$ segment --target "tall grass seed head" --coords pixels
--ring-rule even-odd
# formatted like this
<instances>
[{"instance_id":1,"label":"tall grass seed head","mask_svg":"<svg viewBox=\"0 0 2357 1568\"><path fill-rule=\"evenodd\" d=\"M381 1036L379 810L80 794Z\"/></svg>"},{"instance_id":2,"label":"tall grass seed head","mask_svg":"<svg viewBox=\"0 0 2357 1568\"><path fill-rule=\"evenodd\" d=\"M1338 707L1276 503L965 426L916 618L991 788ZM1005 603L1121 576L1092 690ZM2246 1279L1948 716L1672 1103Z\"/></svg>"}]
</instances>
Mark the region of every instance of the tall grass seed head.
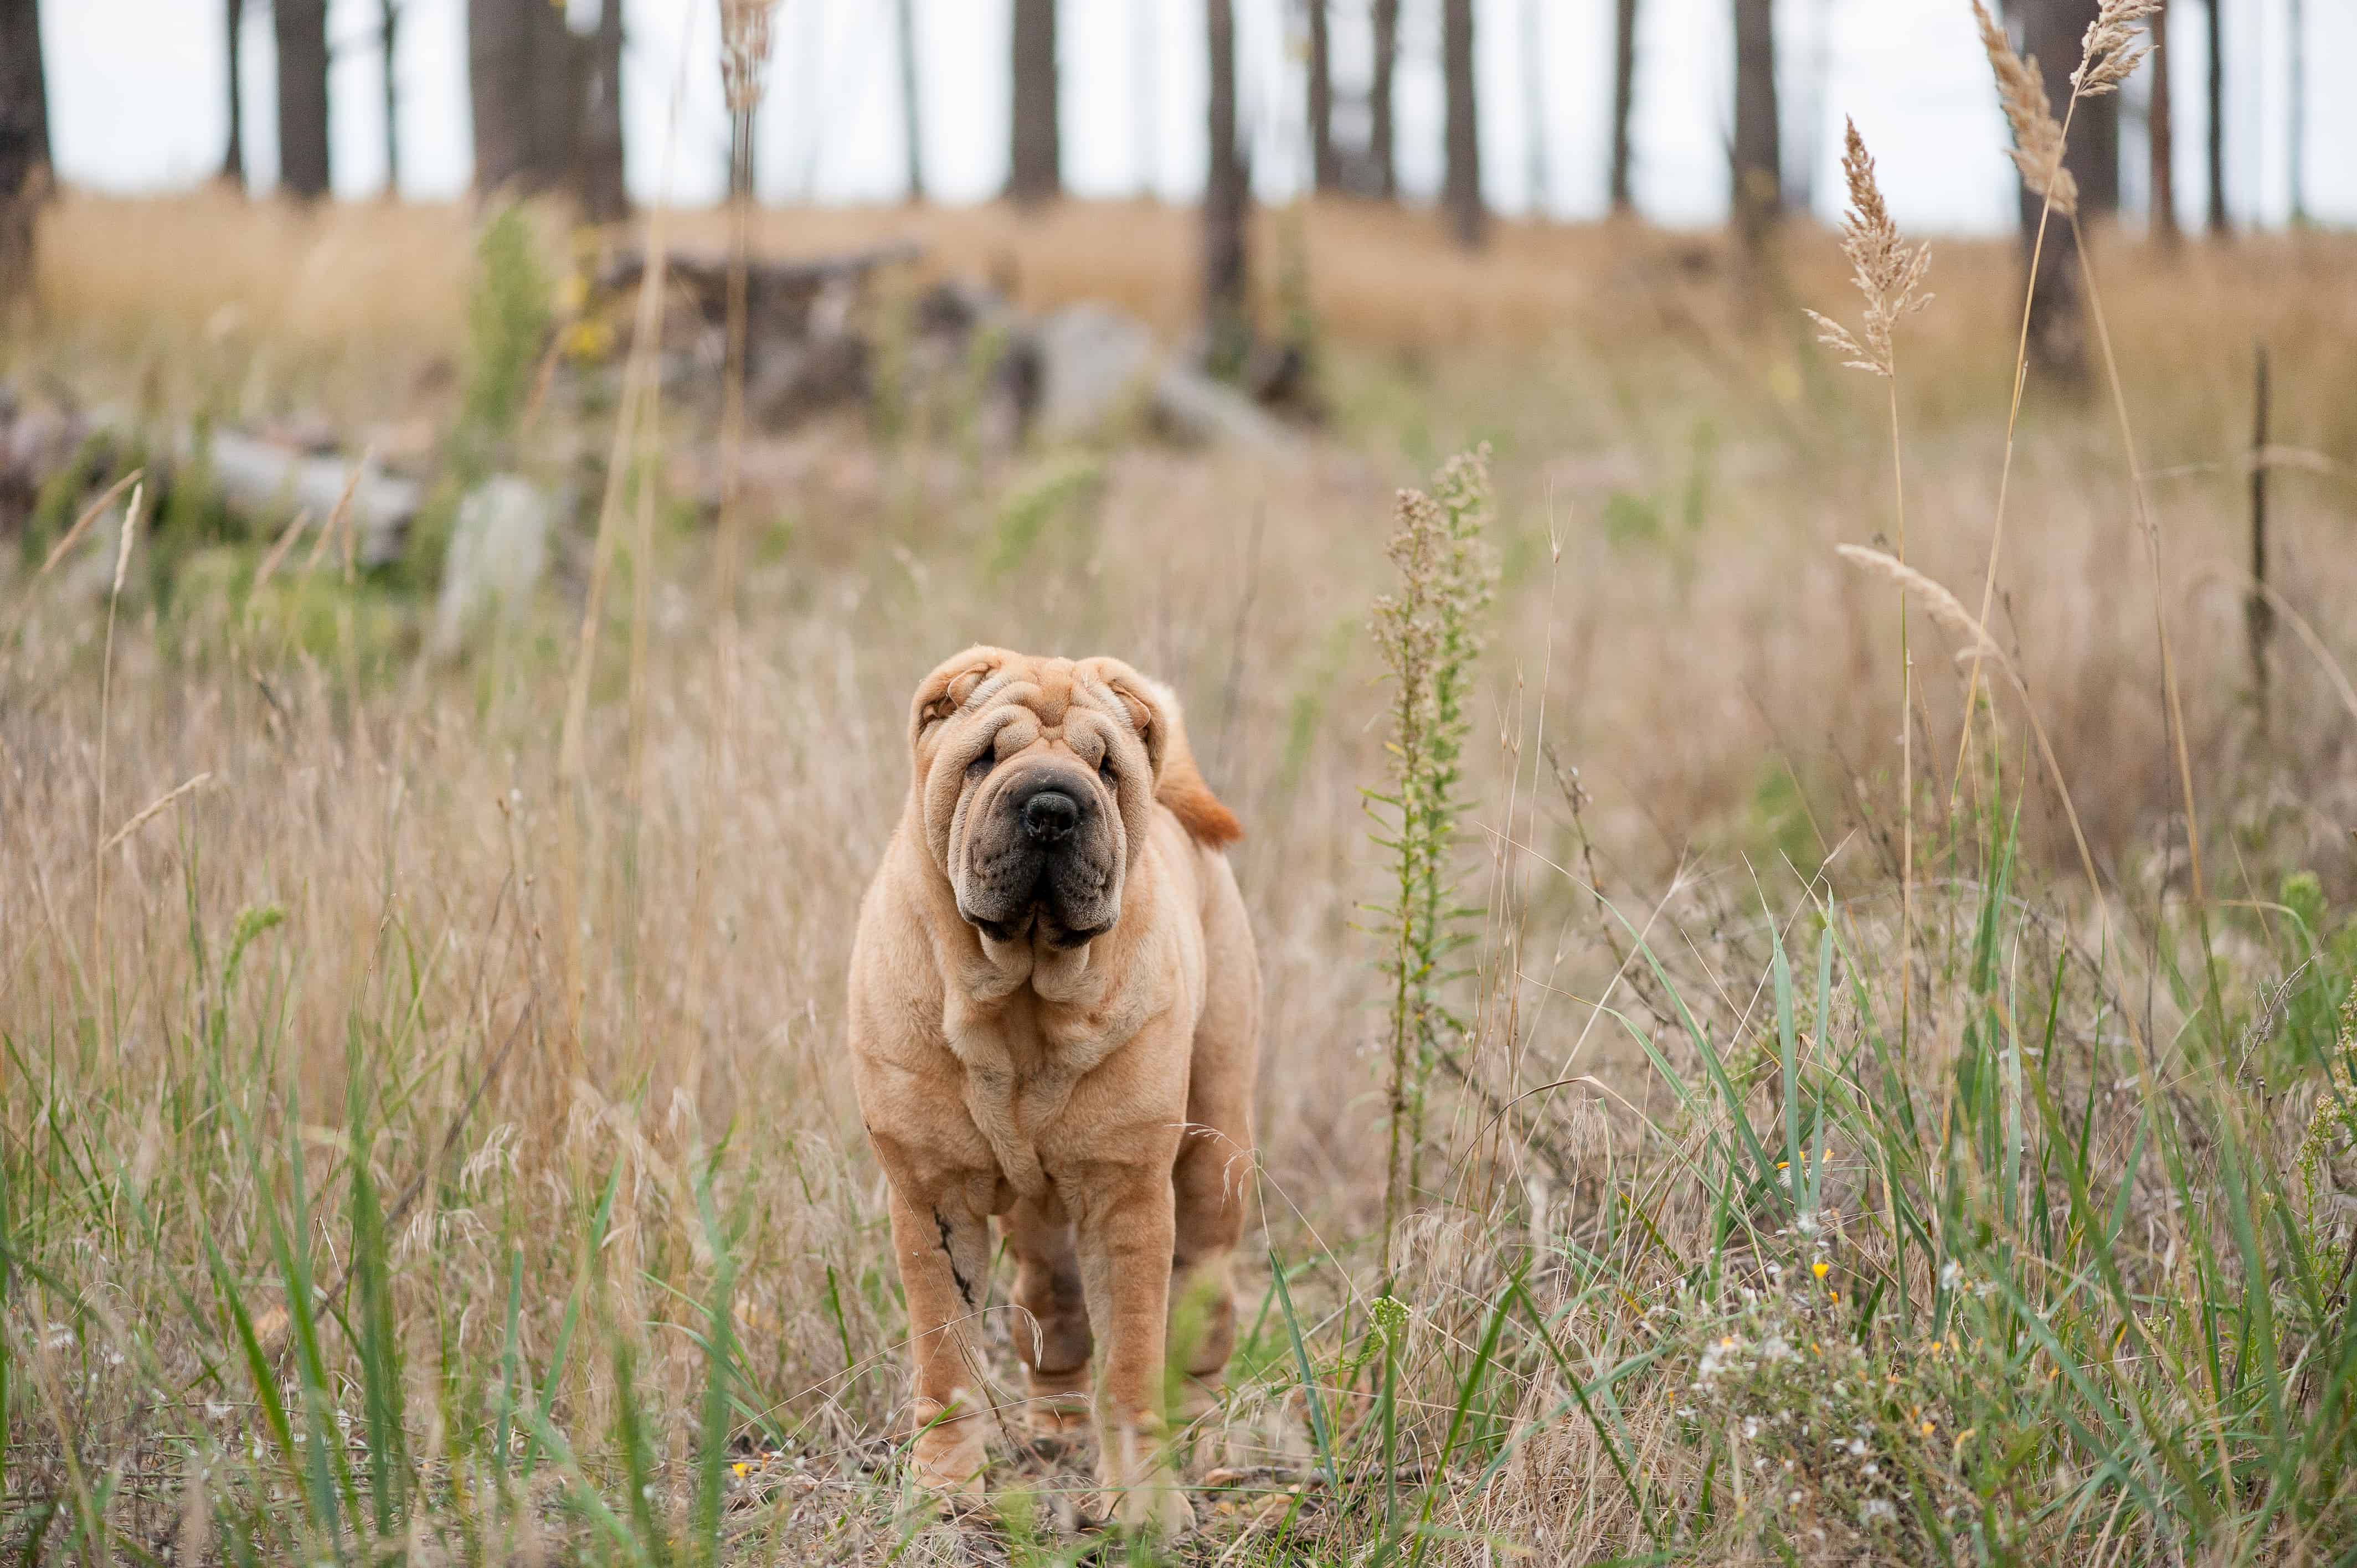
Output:
<instances>
[{"instance_id":1,"label":"tall grass seed head","mask_svg":"<svg viewBox=\"0 0 2357 1568\"><path fill-rule=\"evenodd\" d=\"M1820 341L1846 355L1845 364L1888 378L1896 375L1892 337L1897 321L1927 306L1932 296L1920 287L1930 263L1930 246L1904 244L1875 177L1875 163L1853 121L1846 122L1844 166L1850 206L1842 229L1842 249L1852 263L1854 282L1866 301L1862 342L1839 323L1813 310L1806 313L1820 329Z\"/></svg>"},{"instance_id":2,"label":"tall grass seed head","mask_svg":"<svg viewBox=\"0 0 2357 1568\"><path fill-rule=\"evenodd\" d=\"M2075 178L2062 164L2064 142L2062 125L2056 120L2036 59L2018 54L2003 28L1979 0L1974 0L1974 8L1983 44L1997 81L2000 99L2016 144L2009 153L2027 188L2066 216L2075 215L2078 193Z\"/></svg>"},{"instance_id":3,"label":"tall grass seed head","mask_svg":"<svg viewBox=\"0 0 2357 1568\"><path fill-rule=\"evenodd\" d=\"M2104 0L2083 38L2083 59L2072 79L2076 94L2085 98L2115 91L2153 48L2147 34L2134 26L2137 21L2159 13L2160 0Z\"/></svg>"}]
</instances>

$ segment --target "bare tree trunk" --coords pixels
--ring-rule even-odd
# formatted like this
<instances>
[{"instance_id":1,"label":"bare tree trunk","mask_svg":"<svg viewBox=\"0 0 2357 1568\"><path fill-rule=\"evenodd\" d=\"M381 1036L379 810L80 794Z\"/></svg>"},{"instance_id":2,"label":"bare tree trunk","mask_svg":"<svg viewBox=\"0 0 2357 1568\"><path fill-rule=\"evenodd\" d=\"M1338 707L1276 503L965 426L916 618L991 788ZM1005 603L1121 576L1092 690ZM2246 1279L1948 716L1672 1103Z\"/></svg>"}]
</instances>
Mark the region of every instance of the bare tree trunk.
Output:
<instances>
[{"instance_id":1,"label":"bare tree trunk","mask_svg":"<svg viewBox=\"0 0 2357 1568\"><path fill-rule=\"evenodd\" d=\"M1488 216L1482 195L1475 73L1473 0L1443 0L1442 18L1444 81L1446 90L1444 204L1457 244L1465 249L1479 249L1486 241Z\"/></svg>"},{"instance_id":2,"label":"bare tree trunk","mask_svg":"<svg viewBox=\"0 0 2357 1568\"><path fill-rule=\"evenodd\" d=\"M400 0L381 0L381 78L386 154L385 199L398 200L400 193L400 147L396 51L400 16Z\"/></svg>"},{"instance_id":3,"label":"bare tree trunk","mask_svg":"<svg viewBox=\"0 0 2357 1568\"><path fill-rule=\"evenodd\" d=\"M2081 98L2073 111L2063 162L2080 189L2077 225L2057 213L2047 220L2042 247L2038 249L2029 347L2031 361L2045 376L2070 388L2083 387L2088 375L2078 242L2079 227L2118 209L2117 95ZM2049 98L2059 114L2071 97L2071 76L2079 62L2083 35L2098 12L2100 0L2029 0L2024 7L2024 53L2035 59ZM2019 203L2025 258L2030 254L2046 201L2024 186Z\"/></svg>"},{"instance_id":4,"label":"bare tree trunk","mask_svg":"<svg viewBox=\"0 0 2357 1568\"><path fill-rule=\"evenodd\" d=\"M1342 181L1332 133L1333 92L1329 0L1303 0L1308 16L1308 48L1307 93L1307 110L1314 189L1322 194L1340 190Z\"/></svg>"},{"instance_id":5,"label":"bare tree trunk","mask_svg":"<svg viewBox=\"0 0 2357 1568\"><path fill-rule=\"evenodd\" d=\"M523 91L533 51L529 0L469 0L468 11L469 89L475 162L474 185L478 194L488 196L510 187L529 188L533 169L532 143Z\"/></svg>"},{"instance_id":6,"label":"bare tree trunk","mask_svg":"<svg viewBox=\"0 0 2357 1568\"><path fill-rule=\"evenodd\" d=\"M536 194L562 187L573 175L585 94L582 49L566 25L565 10L544 0L468 0L468 66L475 142L475 186L479 194L511 188L518 194Z\"/></svg>"},{"instance_id":7,"label":"bare tree trunk","mask_svg":"<svg viewBox=\"0 0 2357 1568\"><path fill-rule=\"evenodd\" d=\"M226 102L228 132L220 178L242 189L245 180L242 108L242 40L243 30L244 0L225 0L225 27L227 48Z\"/></svg>"},{"instance_id":8,"label":"bare tree trunk","mask_svg":"<svg viewBox=\"0 0 2357 1568\"><path fill-rule=\"evenodd\" d=\"M1132 0L1130 45L1133 158L1138 197L1151 199L1157 192L1160 169L1160 78L1158 69L1158 0Z\"/></svg>"},{"instance_id":9,"label":"bare tree trunk","mask_svg":"<svg viewBox=\"0 0 2357 1568\"><path fill-rule=\"evenodd\" d=\"M1232 0L1205 0L1209 61L1208 134L1209 157L1202 209L1203 275L1207 362L1213 373L1232 377L1242 371L1251 342L1247 234L1250 180L1238 134L1234 19Z\"/></svg>"},{"instance_id":10,"label":"bare tree trunk","mask_svg":"<svg viewBox=\"0 0 2357 1568\"><path fill-rule=\"evenodd\" d=\"M1370 90L1370 146L1378 194L1386 200L1397 198L1394 83L1398 48L1399 0L1372 0L1372 12L1373 59Z\"/></svg>"},{"instance_id":11,"label":"bare tree trunk","mask_svg":"<svg viewBox=\"0 0 2357 1568\"><path fill-rule=\"evenodd\" d=\"M592 223L618 223L629 216L621 73L624 47L623 0L603 0L597 31L587 42L583 73L578 160L578 188L584 217Z\"/></svg>"},{"instance_id":12,"label":"bare tree trunk","mask_svg":"<svg viewBox=\"0 0 2357 1568\"><path fill-rule=\"evenodd\" d=\"M896 0L898 59L905 155L905 196L909 204L922 203L927 199L923 171L917 38L912 0Z\"/></svg>"},{"instance_id":13,"label":"bare tree trunk","mask_svg":"<svg viewBox=\"0 0 2357 1568\"><path fill-rule=\"evenodd\" d=\"M1635 70L1635 43L1639 0L1616 0L1615 12L1612 130L1609 174L1609 193L1613 211L1625 213L1633 210L1631 177L1631 134Z\"/></svg>"},{"instance_id":14,"label":"bare tree trunk","mask_svg":"<svg viewBox=\"0 0 2357 1568\"><path fill-rule=\"evenodd\" d=\"M586 48L570 30L565 7L541 0L521 0L533 13L533 52L528 71L527 85L533 165L533 187L542 191L566 188L576 173L585 101Z\"/></svg>"},{"instance_id":15,"label":"bare tree trunk","mask_svg":"<svg viewBox=\"0 0 2357 1568\"><path fill-rule=\"evenodd\" d=\"M1012 33L1012 102L1008 198L1024 205L1056 199L1061 193L1058 54L1057 0L1014 0Z\"/></svg>"},{"instance_id":16,"label":"bare tree trunk","mask_svg":"<svg viewBox=\"0 0 2357 1568\"><path fill-rule=\"evenodd\" d=\"M2207 227L2212 235L2225 235L2230 226L2225 199L2224 153L2224 87L2222 10L2226 0L2207 0L2208 27L2207 107L2207 170L2209 188Z\"/></svg>"},{"instance_id":17,"label":"bare tree trunk","mask_svg":"<svg viewBox=\"0 0 2357 1568\"><path fill-rule=\"evenodd\" d=\"M2168 5L2165 0L2150 20L2153 47L2153 84L2147 113L2150 202L2149 224L2153 242L2165 249L2173 249L2179 242L2174 178L2173 114L2170 70L2172 53L2167 38Z\"/></svg>"},{"instance_id":18,"label":"bare tree trunk","mask_svg":"<svg viewBox=\"0 0 2357 1568\"><path fill-rule=\"evenodd\" d=\"M299 199L312 200L328 195L330 184L328 81L327 0L274 0L274 27L277 49L277 114L281 190Z\"/></svg>"},{"instance_id":19,"label":"bare tree trunk","mask_svg":"<svg viewBox=\"0 0 2357 1568\"><path fill-rule=\"evenodd\" d=\"M1545 0L1523 0L1521 16L1525 111L1526 166L1530 213L1536 218L1545 216L1549 206L1549 186L1546 77L1543 13Z\"/></svg>"},{"instance_id":20,"label":"bare tree trunk","mask_svg":"<svg viewBox=\"0 0 2357 1568\"><path fill-rule=\"evenodd\" d=\"M2294 226L2305 226L2309 217L2306 202L2306 164L2307 36L2303 0L2289 0L2287 19L2288 76L2288 169L2290 190L2290 220Z\"/></svg>"},{"instance_id":21,"label":"bare tree trunk","mask_svg":"<svg viewBox=\"0 0 2357 1568\"><path fill-rule=\"evenodd\" d=\"M38 0L0 0L0 307L30 294L34 279L37 212L48 185L49 149L45 72L41 48Z\"/></svg>"},{"instance_id":22,"label":"bare tree trunk","mask_svg":"<svg viewBox=\"0 0 2357 1568\"><path fill-rule=\"evenodd\" d=\"M1734 126L1731 151L1731 202L1738 233L1747 253L1757 253L1781 211L1781 135L1776 81L1773 0L1734 0L1735 59Z\"/></svg>"}]
</instances>

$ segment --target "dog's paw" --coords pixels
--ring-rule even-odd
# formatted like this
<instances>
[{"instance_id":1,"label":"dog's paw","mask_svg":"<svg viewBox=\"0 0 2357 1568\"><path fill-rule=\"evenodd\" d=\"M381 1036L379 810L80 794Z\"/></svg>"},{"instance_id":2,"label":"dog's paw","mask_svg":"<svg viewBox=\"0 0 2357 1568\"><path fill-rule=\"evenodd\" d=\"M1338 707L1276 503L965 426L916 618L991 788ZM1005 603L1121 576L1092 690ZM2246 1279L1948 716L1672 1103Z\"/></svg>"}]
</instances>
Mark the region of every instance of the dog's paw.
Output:
<instances>
[{"instance_id":1,"label":"dog's paw","mask_svg":"<svg viewBox=\"0 0 2357 1568\"><path fill-rule=\"evenodd\" d=\"M1078 1400L1036 1397L1027 1402L1022 1417L1023 1426L1035 1446L1054 1453L1066 1452L1086 1442L1092 1425L1092 1412L1084 1398Z\"/></svg>"},{"instance_id":2,"label":"dog's paw","mask_svg":"<svg viewBox=\"0 0 2357 1568\"><path fill-rule=\"evenodd\" d=\"M964 1430L970 1423L961 1422L951 1427L937 1427L919 1434L912 1447L908 1472L910 1486L920 1492L962 1506L978 1503L984 1496L987 1454L979 1430Z\"/></svg>"},{"instance_id":3,"label":"dog's paw","mask_svg":"<svg viewBox=\"0 0 2357 1568\"><path fill-rule=\"evenodd\" d=\"M1197 1521L1192 1503L1170 1472L1157 1471L1126 1488L1101 1493L1097 1500L1099 1515L1120 1530L1162 1540L1174 1540L1193 1531Z\"/></svg>"}]
</instances>

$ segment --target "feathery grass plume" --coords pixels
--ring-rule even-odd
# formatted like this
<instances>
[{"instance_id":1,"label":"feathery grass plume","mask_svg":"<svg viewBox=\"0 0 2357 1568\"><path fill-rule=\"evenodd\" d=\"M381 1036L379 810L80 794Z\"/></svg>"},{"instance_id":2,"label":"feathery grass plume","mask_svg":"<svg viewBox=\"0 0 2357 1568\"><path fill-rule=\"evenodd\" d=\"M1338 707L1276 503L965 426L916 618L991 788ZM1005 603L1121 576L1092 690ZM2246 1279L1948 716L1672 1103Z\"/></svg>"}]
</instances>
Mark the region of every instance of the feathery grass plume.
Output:
<instances>
[{"instance_id":1,"label":"feathery grass plume","mask_svg":"<svg viewBox=\"0 0 2357 1568\"><path fill-rule=\"evenodd\" d=\"M1974 10L1983 44L1997 80L2001 102L2016 144L2009 153L2026 186L2066 216L2075 215L2078 193L2074 176L2063 166L2064 127L2054 116L2035 57L2024 59L2014 48L2003 28L1979 0L1974 0Z\"/></svg>"},{"instance_id":2,"label":"feathery grass plume","mask_svg":"<svg viewBox=\"0 0 2357 1568\"><path fill-rule=\"evenodd\" d=\"M778 0L720 0L723 82L727 106L732 113L745 113L758 108L764 94L766 68L770 53L770 20Z\"/></svg>"},{"instance_id":3,"label":"feathery grass plume","mask_svg":"<svg viewBox=\"0 0 2357 1568\"><path fill-rule=\"evenodd\" d=\"M1381 823L1375 842L1391 854L1396 880L1390 900L1375 908L1394 943L1382 966L1392 983L1387 1080L1390 1127L1383 1243L1384 1279L1391 1278L1393 1230L1419 1178L1426 1087L1448 1035L1463 1029L1441 999L1448 954L1464 942L1450 854L1458 819L1470 674L1481 645L1480 622L1492 594L1493 573L1483 533L1491 513L1487 446L1451 459L1436 477L1432 491L1402 490L1397 502L1398 528L1385 552L1400 575L1399 590L1375 600L1372 628L1395 686L1390 738L1391 789L1368 795Z\"/></svg>"},{"instance_id":4,"label":"feathery grass plume","mask_svg":"<svg viewBox=\"0 0 2357 1568\"><path fill-rule=\"evenodd\" d=\"M1884 577L1921 603L1936 623L2004 668L2010 669L2010 661L2001 648L1948 588L1886 552L1845 542L1836 546L1837 554L1872 574Z\"/></svg>"},{"instance_id":5,"label":"feathery grass plume","mask_svg":"<svg viewBox=\"0 0 2357 1568\"><path fill-rule=\"evenodd\" d=\"M1851 207L1841 231L1843 252L1852 263L1854 280L1867 305L1860 340L1837 321L1813 310L1805 312L1820 329L1820 341L1846 356L1846 364L1889 379L1895 372L1891 338L1897 321L1927 306L1933 296L1919 287L1931 262L1929 243L1910 246L1903 242L1875 179L1875 164L1853 121L1846 122L1844 165Z\"/></svg>"},{"instance_id":6,"label":"feathery grass plume","mask_svg":"<svg viewBox=\"0 0 2357 1568\"><path fill-rule=\"evenodd\" d=\"M2089 97L2116 91L2151 50L2150 38L2133 24L2159 11L2158 0L2104 0L2083 37L2083 59L2071 79L2077 96Z\"/></svg>"}]
</instances>

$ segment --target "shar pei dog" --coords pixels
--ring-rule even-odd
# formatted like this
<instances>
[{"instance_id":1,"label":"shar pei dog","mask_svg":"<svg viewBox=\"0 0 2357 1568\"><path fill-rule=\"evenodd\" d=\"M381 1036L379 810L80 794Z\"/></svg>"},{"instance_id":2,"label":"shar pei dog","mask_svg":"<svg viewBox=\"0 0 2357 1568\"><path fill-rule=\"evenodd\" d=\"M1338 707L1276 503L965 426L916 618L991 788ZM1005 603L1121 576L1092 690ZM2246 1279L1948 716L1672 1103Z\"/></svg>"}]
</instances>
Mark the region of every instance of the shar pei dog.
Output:
<instances>
[{"instance_id":1,"label":"shar pei dog","mask_svg":"<svg viewBox=\"0 0 2357 1568\"><path fill-rule=\"evenodd\" d=\"M1242 831L1197 771L1172 693L1117 660L1035 657L978 646L941 664L916 690L908 722L913 776L900 822L861 906L849 979L849 1029L857 1101L889 1188L890 1230L911 1322L915 1482L937 1493L981 1494L987 1435L1004 1418L987 1396L980 1333L993 1264L992 1220L1016 1262L1010 1335L1028 1372L1022 1415L1036 1433L1094 1423L1103 1510L1121 1524L1168 1535L1193 1521L1166 1452L1166 1359L1188 1404L1211 1400L1235 1337L1232 1256L1243 1231L1257 1050L1258 973L1254 937L1224 849Z\"/></svg>"}]
</instances>

